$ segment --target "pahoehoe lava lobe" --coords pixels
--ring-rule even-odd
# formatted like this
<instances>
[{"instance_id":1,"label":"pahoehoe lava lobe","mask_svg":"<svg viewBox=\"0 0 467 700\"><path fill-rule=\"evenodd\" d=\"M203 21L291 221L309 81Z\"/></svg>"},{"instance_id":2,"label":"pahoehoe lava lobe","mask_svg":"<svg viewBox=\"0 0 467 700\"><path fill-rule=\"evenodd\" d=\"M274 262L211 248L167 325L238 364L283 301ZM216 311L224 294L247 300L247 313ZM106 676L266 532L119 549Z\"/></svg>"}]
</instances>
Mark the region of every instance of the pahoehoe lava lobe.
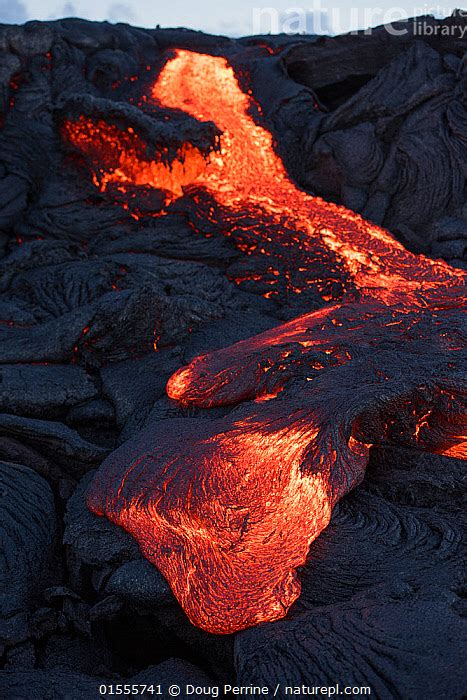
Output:
<instances>
[{"instance_id":1,"label":"pahoehoe lava lobe","mask_svg":"<svg viewBox=\"0 0 467 700\"><path fill-rule=\"evenodd\" d=\"M328 524L334 503L362 480L371 444L397 443L452 456L465 456L465 385L461 355L465 342L462 319L464 273L445 264L409 253L384 230L348 210L303 193L291 181L273 147L272 135L251 118L252 99L240 89L234 72L225 59L181 50L166 63L152 91L152 100L161 107L180 110L203 122L212 122L221 133L219 148L203 156L203 168L190 167L191 151L185 149L178 172L197 186L178 204L206 219L256 262L259 278L269 285L266 298L313 294L330 305L299 317L275 329L195 360L174 374L167 385L170 398L205 408L253 400L216 421L196 418L151 424L107 458L95 477L88 495L88 506L133 533L146 557L162 571L192 622L213 633L227 633L283 616L301 591L295 568L304 563L310 544ZM103 161L100 182L155 186L154 173L138 162L138 147L128 134ZM96 138L100 147L104 141L95 122L90 131L80 122L80 139L72 138L75 146ZM132 157L132 167L119 174L122 147ZM171 187L172 197L180 195L177 187Z\"/></svg>"}]
</instances>

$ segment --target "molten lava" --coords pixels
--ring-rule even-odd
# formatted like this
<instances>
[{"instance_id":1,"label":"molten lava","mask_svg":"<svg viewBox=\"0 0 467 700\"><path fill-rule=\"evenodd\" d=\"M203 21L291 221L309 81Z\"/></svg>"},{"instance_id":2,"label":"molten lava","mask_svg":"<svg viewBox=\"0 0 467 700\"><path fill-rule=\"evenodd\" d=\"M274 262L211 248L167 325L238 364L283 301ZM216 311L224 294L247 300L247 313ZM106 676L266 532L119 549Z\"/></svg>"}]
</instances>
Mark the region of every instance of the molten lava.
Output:
<instances>
[{"instance_id":1,"label":"molten lava","mask_svg":"<svg viewBox=\"0 0 467 700\"><path fill-rule=\"evenodd\" d=\"M181 196L183 192L183 186L191 183L204 171L205 163L204 158L200 151L189 144L184 145L178 153L176 158L169 162L167 153L156 152L153 159L148 157L146 145L130 126L126 132L112 124L108 124L104 121L81 116L77 121L65 121L62 130L64 136L89 160L95 171L94 183L104 192L110 183L119 183L123 189L127 184L151 187L167 191L169 195L168 199Z\"/></svg>"},{"instance_id":2,"label":"molten lava","mask_svg":"<svg viewBox=\"0 0 467 700\"><path fill-rule=\"evenodd\" d=\"M205 201L193 193L193 207L233 239L270 287L266 295L282 299L311 290L333 304L306 314L278 328L194 360L171 377L166 391L174 400L206 407L252 400L222 420L178 419L150 426L111 455L98 472L88 495L88 506L133 533L146 557L162 571L192 622L213 633L227 633L283 616L301 591L295 568L304 563L311 543L327 525L335 502L362 480L371 444L396 442L452 456L465 456L465 412L462 400L462 329L463 273L441 262L410 254L389 233L348 210L304 193L292 183L274 149L272 135L252 119L250 98L242 90L226 59L179 50L163 69L152 91L152 99L163 107L181 110L201 121L211 120L222 133L220 150L204 157L188 144L178 160L168 165L148 162L139 137L99 122L69 122L66 128L70 140L93 160L101 188L110 181L163 188L178 197L189 182L209 195Z\"/></svg>"}]
</instances>

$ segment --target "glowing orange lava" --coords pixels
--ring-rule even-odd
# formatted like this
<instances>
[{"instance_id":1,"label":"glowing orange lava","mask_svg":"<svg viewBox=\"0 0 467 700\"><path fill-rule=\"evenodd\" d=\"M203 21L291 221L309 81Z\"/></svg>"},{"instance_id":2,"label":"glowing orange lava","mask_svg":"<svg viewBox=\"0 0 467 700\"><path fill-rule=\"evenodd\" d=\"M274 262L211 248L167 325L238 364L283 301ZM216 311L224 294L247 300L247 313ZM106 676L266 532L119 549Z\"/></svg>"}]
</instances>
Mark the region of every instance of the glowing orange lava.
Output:
<instances>
[{"instance_id":1,"label":"glowing orange lava","mask_svg":"<svg viewBox=\"0 0 467 700\"><path fill-rule=\"evenodd\" d=\"M104 192L110 183L119 183L123 188L128 184L151 187L164 190L168 193L168 200L181 196L183 192L183 186L192 183L205 169L205 160L200 151L189 144L183 145L175 158L169 163L168 153L155 153L153 158L148 157L146 145L130 126L125 132L112 124L108 124L102 120L95 120L82 116L77 121L66 120L62 128L63 134L91 163L95 172L94 183Z\"/></svg>"},{"instance_id":2,"label":"glowing orange lava","mask_svg":"<svg viewBox=\"0 0 467 700\"><path fill-rule=\"evenodd\" d=\"M220 150L200 160L200 154L187 146L183 154L183 171L175 161L168 169L146 162L138 140L133 134L123 136L104 124L74 123L68 134L74 144L90 155L97 143L102 183L110 180L162 187L179 196L186 184L197 183L224 209L223 231L230 236L249 217L257 222L255 246L239 242L247 254L258 253L271 259L269 296L275 293L283 276L287 292L300 293L314 285L323 298L343 302L303 315L278 328L195 360L171 376L167 389L170 398L204 407L261 399L220 420L178 419L147 429L113 453L99 470L90 490L87 504L95 513L104 514L134 535L146 557L162 571L192 622L213 633L227 633L284 616L301 590L295 571L304 562L311 543L327 525L335 502L362 480L371 444L388 440L454 456L463 454L461 395L452 378L461 362L456 324L463 297L464 274L442 262L410 254L389 233L348 210L302 192L291 181L274 149L272 135L250 117L250 98L242 91L227 59L180 50L163 68L151 97L163 107L182 110L201 121L211 120L222 133ZM344 270L347 283L334 294L312 272L319 257L331 282ZM300 380L293 391L287 388L293 379Z\"/></svg>"},{"instance_id":3,"label":"glowing orange lava","mask_svg":"<svg viewBox=\"0 0 467 700\"><path fill-rule=\"evenodd\" d=\"M212 193L217 202L235 212L242 210L259 211L282 229L294 231L292 240L282 243L300 250L306 267L317 253L318 245L334 255L339 270L345 269L356 288L390 303L402 293L424 291L426 285L455 286L463 279L463 274L442 262L411 254L385 230L365 220L351 211L307 194L294 185L274 149L272 135L250 117L251 98L241 90L233 70L225 58L178 50L175 57L166 64L152 90L152 99L163 107L181 110L201 121L212 121L222 133L220 149L212 152L205 159L199 150L187 144L172 162L164 162L161 153L156 161L148 159L142 139L130 129L124 132L112 125L82 117L76 122L67 121L64 126L65 134L72 143L90 158L97 173L96 183L103 189L111 182L157 187L169 191L173 197L181 196L186 185L196 183ZM320 282L312 279L307 279L294 290L300 292L302 287ZM268 234L265 230L265 256L267 251Z\"/></svg>"}]
</instances>

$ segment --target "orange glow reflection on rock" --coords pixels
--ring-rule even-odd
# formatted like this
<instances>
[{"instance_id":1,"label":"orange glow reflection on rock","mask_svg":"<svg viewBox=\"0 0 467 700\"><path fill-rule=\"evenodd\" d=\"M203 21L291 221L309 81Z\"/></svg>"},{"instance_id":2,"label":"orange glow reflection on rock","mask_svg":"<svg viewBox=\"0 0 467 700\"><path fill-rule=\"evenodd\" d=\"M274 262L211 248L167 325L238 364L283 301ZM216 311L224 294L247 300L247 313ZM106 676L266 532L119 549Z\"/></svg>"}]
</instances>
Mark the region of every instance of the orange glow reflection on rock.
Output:
<instances>
[{"instance_id":1,"label":"orange glow reflection on rock","mask_svg":"<svg viewBox=\"0 0 467 700\"><path fill-rule=\"evenodd\" d=\"M80 116L76 121L66 120L62 128L64 136L92 163L95 174L94 183L104 192L110 183L119 183L123 192L127 184L153 187L168 191L170 200L183 194L183 186L194 181L205 168L205 161L201 152L189 144L183 145L175 158L169 163L168 153L157 153L157 159L149 159L145 152L146 145L131 127L126 131L104 121Z\"/></svg>"}]
</instances>

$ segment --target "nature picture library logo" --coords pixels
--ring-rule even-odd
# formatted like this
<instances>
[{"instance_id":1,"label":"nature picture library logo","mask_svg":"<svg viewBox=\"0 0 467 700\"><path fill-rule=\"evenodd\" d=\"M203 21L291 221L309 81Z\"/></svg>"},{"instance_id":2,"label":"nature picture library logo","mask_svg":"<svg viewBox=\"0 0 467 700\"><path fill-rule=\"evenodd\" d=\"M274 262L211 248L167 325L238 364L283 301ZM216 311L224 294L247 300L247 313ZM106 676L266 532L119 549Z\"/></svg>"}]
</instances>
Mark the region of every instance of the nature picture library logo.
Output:
<instances>
[{"instance_id":1,"label":"nature picture library logo","mask_svg":"<svg viewBox=\"0 0 467 700\"><path fill-rule=\"evenodd\" d=\"M463 39L467 32L467 9L456 9L449 7L423 5L411 8L396 6L361 6L329 7L320 0L315 1L304 7L294 6L284 10L266 6L253 8L252 19L252 34L296 34L337 35L345 33L355 34L360 31L367 35L371 35L376 27L384 25L387 32L395 36L402 36L409 33L420 36L450 36Z\"/></svg>"}]
</instances>

